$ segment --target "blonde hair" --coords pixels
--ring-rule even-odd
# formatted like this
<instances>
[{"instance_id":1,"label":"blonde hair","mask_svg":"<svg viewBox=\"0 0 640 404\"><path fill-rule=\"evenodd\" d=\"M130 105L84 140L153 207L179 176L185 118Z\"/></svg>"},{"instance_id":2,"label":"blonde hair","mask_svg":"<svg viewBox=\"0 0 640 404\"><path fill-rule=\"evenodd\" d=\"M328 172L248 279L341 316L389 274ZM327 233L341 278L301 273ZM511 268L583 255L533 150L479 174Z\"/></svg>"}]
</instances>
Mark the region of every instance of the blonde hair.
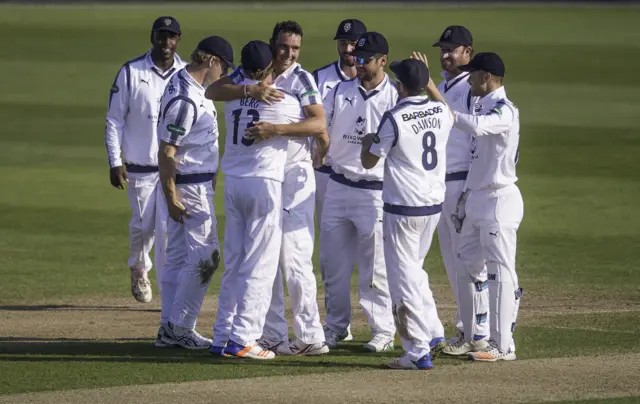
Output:
<instances>
[{"instance_id":1,"label":"blonde hair","mask_svg":"<svg viewBox=\"0 0 640 404\"><path fill-rule=\"evenodd\" d=\"M256 72L250 72L249 75L254 79L260 81L264 80L267 77L272 73L274 69L274 65L273 60L265 69L254 71Z\"/></svg>"},{"instance_id":2,"label":"blonde hair","mask_svg":"<svg viewBox=\"0 0 640 404\"><path fill-rule=\"evenodd\" d=\"M191 53L190 60L193 62L199 64L203 64L207 63L210 58L215 58L213 59L219 62L219 61L217 57L200 50L196 49Z\"/></svg>"}]
</instances>

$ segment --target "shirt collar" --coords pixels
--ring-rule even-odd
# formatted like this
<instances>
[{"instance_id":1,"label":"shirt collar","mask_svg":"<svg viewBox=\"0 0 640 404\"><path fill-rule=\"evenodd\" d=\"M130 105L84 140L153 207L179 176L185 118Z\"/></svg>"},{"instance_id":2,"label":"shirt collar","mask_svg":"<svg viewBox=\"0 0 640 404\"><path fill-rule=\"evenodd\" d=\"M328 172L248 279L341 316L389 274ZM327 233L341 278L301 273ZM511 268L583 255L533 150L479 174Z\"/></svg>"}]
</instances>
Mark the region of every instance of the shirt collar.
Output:
<instances>
[{"instance_id":1,"label":"shirt collar","mask_svg":"<svg viewBox=\"0 0 640 404\"><path fill-rule=\"evenodd\" d=\"M182 68L178 73L179 77L185 80L190 84L194 86L200 91L204 92L205 88L192 77L186 70L186 68Z\"/></svg>"},{"instance_id":2,"label":"shirt collar","mask_svg":"<svg viewBox=\"0 0 640 404\"><path fill-rule=\"evenodd\" d=\"M444 69L440 74L445 80L447 82L452 82L459 78L461 78L468 75L470 73L468 72L462 72L456 76L449 79L448 78L447 73Z\"/></svg>"},{"instance_id":3,"label":"shirt collar","mask_svg":"<svg viewBox=\"0 0 640 404\"><path fill-rule=\"evenodd\" d=\"M481 98L480 102L495 101L506 98L506 91L503 85L490 93Z\"/></svg>"},{"instance_id":4,"label":"shirt collar","mask_svg":"<svg viewBox=\"0 0 640 404\"><path fill-rule=\"evenodd\" d=\"M174 54L173 62L169 69L167 71L163 72L156 66L152 59L151 54L151 49L146 53L145 57L145 61L148 69L152 69L162 76L168 72L173 68L178 68L178 62L181 62L181 60L177 53Z\"/></svg>"},{"instance_id":5,"label":"shirt collar","mask_svg":"<svg viewBox=\"0 0 640 404\"><path fill-rule=\"evenodd\" d=\"M343 81L347 81L351 79L341 70L340 64L340 60L339 60L334 63L335 69L337 73L342 80Z\"/></svg>"},{"instance_id":6,"label":"shirt collar","mask_svg":"<svg viewBox=\"0 0 640 404\"><path fill-rule=\"evenodd\" d=\"M403 98L397 102L399 103L397 104L410 103L412 102L415 103L423 102L429 98L425 95L419 95L417 96L411 96Z\"/></svg>"},{"instance_id":7,"label":"shirt collar","mask_svg":"<svg viewBox=\"0 0 640 404\"><path fill-rule=\"evenodd\" d=\"M292 75L294 70L298 67L300 66L300 64L296 62L297 63L294 63L286 70L277 77L276 80L280 79L281 80L286 80Z\"/></svg>"},{"instance_id":8,"label":"shirt collar","mask_svg":"<svg viewBox=\"0 0 640 404\"><path fill-rule=\"evenodd\" d=\"M357 79L359 88L366 94L369 94L377 91L381 91L389 82L389 77L385 72L384 74L385 76L383 80L374 88L370 90L366 90L361 84L361 82L359 78Z\"/></svg>"}]
</instances>

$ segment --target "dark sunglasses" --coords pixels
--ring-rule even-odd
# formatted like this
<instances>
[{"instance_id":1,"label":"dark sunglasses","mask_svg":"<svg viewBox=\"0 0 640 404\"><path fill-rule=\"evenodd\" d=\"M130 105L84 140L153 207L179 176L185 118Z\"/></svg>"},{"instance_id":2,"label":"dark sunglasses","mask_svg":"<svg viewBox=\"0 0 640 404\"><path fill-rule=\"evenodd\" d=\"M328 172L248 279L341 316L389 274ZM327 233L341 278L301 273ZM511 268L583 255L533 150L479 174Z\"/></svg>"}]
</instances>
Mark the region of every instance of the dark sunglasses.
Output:
<instances>
[{"instance_id":1,"label":"dark sunglasses","mask_svg":"<svg viewBox=\"0 0 640 404\"><path fill-rule=\"evenodd\" d=\"M354 55L354 59L358 64L363 65L365 65L369 63L373 60L377 58L373 57L368 57L370 58L355 57Z\"/></svg>"}]
</instances>

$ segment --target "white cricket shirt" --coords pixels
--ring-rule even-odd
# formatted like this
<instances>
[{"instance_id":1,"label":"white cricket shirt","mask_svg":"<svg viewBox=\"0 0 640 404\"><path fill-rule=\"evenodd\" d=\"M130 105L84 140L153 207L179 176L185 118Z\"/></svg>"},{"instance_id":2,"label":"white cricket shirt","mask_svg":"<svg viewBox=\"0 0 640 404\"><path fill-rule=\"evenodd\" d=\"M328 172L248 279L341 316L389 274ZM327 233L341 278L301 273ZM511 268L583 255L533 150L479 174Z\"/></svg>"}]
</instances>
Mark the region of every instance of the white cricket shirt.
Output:
<instances>
[{"instance_id":1,"label":"white cricket shirt","mask_svg":"<svg viewBox=\"0 0 640 404\"><path fill-rule=\"evenodd\" d=\"M323 99L339 82L348 81L351 79L343 73L340 67L340 62L337 61L315 70L312 74L317 85L318 89Z\"/></svg>"},{"instance_id":2,"label":"white cricket shirt","mask_svg":"<svg viewBox=\"0 0 640 404\"><path fill-rule=\"evenodd\" d=\"M199 173L215 173L218 167L219 150L218 137L217 113L213 102L205 98L205 88L195 81L186 70L182 69L172 77L162 97L161 114L158 127L158 134L159 140L179 147L175 156L177 173L181 175Z\"/></svg>"},{"instance_id":3,"label":"white cricket shirt","mask_svg":"<svg viewBox=\"0 0 640 404\"><path fill-rule=\"evenodd\" d=\"M397 208L397 214L419 213L420 209L402 209L405 208L422 208L438 206L445 200L445 180L447 157L447 144L453 124L453 116L445 104L438 101L431 101L425 96L414 96L400 100L397 106L385 114L369 152L384 160L383 201ZM429 214L425 208L422 215ZM431 213L438 213L440 209Z\"/></svg>"},{"instance_id":4,"label":"white cricket shirt","mask_svg":"<svg viewBox=\"0 0 640 404\"><path fill-rule=\"evenodd\" d=\"M360 80L356 79L340 83L325 97L324 104L327 120L327 128L330 138L330 151L333 171L351 181L382 181L384 173L383 163L371 169L363 169L360 158L362 138L367 134L376 132L381 121L384 113L396 105L398 94L396 89L386 74L383 80L374 90L366 91L360 84Z\"/></svg>"},{"instance_id":5,"label":"white cricket shirt","mask_svg":"<svg viewBox=\"0 0 640 404\"><path fill-rule=\"evenodd\" d=\"M143 166L157 166L157 156L158 152L157 131L158 117L161 98L166 85L172 76L187 64L175 54L173 66L165 72L161 71L154 65L150 51L143 55L125 63L116 76L110 92L106 124L105 140L107 149L109 163L111 167L121 166L125 163Z\"/></svg>"},{"instance_id":6,"label":"white cricket shirt","mask_svg":"<svg viewBox=\"0 0 640 404\"><path fill-rule=\"evenodd\" d=\"M498 189L517 182L516 169L516 164L518 160L518 151L520 133L519 110L507 99L504 87L500 87L491 93L477 100L473 107L473 115L457 113L454 126L473 135L471 147L471 164L466 183L466 187L474 191L489 189Z\"/></svg>"},{"instance_id":7,"label":"white cricket shirt","mask_svg":"<svg viewBox=\"0 0 640 404\"><path fill-rule=\"evenodd\" d=\"M340 62L337 61L313 71L313 76L318 87L318 89L323 99L338 83L351 80L349 77L344 74L340 67ZM315 170L327 173L331 173L331 157L329 151L325 158L325 165Z\"/></svg>"},{"instance_id":8,"label":"white cricket shirt","mask_svg":"<svg viewBox=\"0 0 640 404\"><path fill-rule=\"evenodd\" d=\"M471 134L454 127L451 131L447 145L447 165L446 172L449 173L468 171L471 161L470 154ZM463 72L450 80L446 80L446 73L442 71L442 75L445 79L438 85L438 89L445 99L452 110L464 113L470 113L469 107L470 103L470 85L468 82L469 72Z\"/></svg>"},{"instance_id":9,"label":"white cricket shirt","mask_svg":"<svg viewBox=\"0 0 640 404\"><path fill-rule=\"evenodd\" d=\"M284 178L284 170L290 137L277 136L268 140L258 141L244 137L244 131L256 121L268 122L275 124L287 124L301 121L304 117L301 104L297 97L283 89L278 89L286 95L284 99L271 105L248 97L224 103L227 135L226 136L225 149L221 163L222 170L227 175L239 177L254 177L267 178L282 182ZM240 67L233 73L236 84L243 85L257 84L258 82L247 77Z\"/></svg>"},{"instance_id":10,"label":"white cricket shirt","mask_svg":"<svg viewBox=\"0 0 640 404\"><path fill-rule=\"evenodd\" d=\"M287 70L276 77L273 84L279 89L296 97L302 108L311 105L321 104L322 100L312 75L301 67L299 63L293 63ZM311 145L313 141L313 137L289 137L286 165L292 165L301 162L311 162ZM234 83L237 85L242 78L236 71L231 77ZM298 122L304 120L306 116L302 114Z\"/></svg>"}]
</instances>

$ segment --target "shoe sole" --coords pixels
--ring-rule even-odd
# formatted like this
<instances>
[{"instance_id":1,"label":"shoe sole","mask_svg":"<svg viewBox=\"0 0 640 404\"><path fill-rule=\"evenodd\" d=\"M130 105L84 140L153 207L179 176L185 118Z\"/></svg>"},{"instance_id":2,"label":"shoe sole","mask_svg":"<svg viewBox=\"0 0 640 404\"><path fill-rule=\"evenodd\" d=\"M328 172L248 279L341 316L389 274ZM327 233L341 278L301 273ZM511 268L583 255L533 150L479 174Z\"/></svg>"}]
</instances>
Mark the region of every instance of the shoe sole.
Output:
<instances>
[{"instance_id":1,"label":"shoe sole","mask_svg":"<svg viewBox=\"0 0 640 404\"><path fill-rule=\"evenodd\" d=\"M205 346L187 346L177 341L169 339L163 337L160 342L163 343L167 345L172 345L176 347L192 350L199 350L210 349L211 345Z\"/></svg>"},{"instance_id":2,"label":"shoe sole","mask_svg":"<svg viewBox=\"0 0 640 404\"><path fill-rule=\"evenodd\" d=\"M139 297L132 293L133 296L135 300L141 303L149 303L152 301L152 297L151 295L148 299L141 297Z\"/></svg>"},{"instance_id":3,"label":"shoe sole","mask_svg":"<svg viewBox=\"0 0 640 404\"><path fill-rule=\"evenodd\" d=\"M371 345L367 344L366 343L363 347L365 351L371 352L374 353L378 353L390 351L394 350L395 348L393 345L391 346L382 347L384 348L379 350L377 348Z\"/></svg>"},{"instance_id":4,"label":"shoe sole","mask_svg":"<svg viewBox=\"0 0 640 404\"><path fill-rule=\"evenodd\" d=\"M169 344L165 343L160 340L156 340L154 344L155 347L160 348L173 348L177 346L174 344Z\"/></svg>"},{"instance_id":5,"label":"shoe sole","mask_svg":"<svg viewBox=\"0 0 640 404\"><path fill-rule=\"evenodd\" d=\"M469 354L468 357L469 360L479 362L487 362L508 361L513 361L517 360L516 356L515 355L511 356L507 356L500 358L485 359L483 358L475 358L473 355Z\"/></svg>"},{"instance_id":6,"label":"shoe sole","mask_svg":"<svg viewBox=\"0 0 640 404\"><path fill-rule=\"evenodd\" d=\"M275 358L275 353L266 350L262 352L269 352L272 354L267 356L262 356L248 352L244 353L243 355L224 353L227 355L233 356L237 358L247 359L262 360L271 360Z\"/></svg>"},{"instance_id":7,"label":"shoe sole","mask_svg":"<svg viewBox=\"0 0 640 404\"><path fill-rule=\"evenodd\" d=\"M326 345L319 349L315 349L307 352L289 353L285 352L281 353L276 352L276 355L289 356L319 356L327 354L330 352L330 348Z\"/></svg>"},{"instance_id":8,"label":"shoe sole","mask_svg":"<svg viewBox=\"0 0 640 404\"><path fill-rule=\"evenodd\" d=\"M441 353L445 355L452 356L461 356L468 355L473 351L467 351L462 353L458 353L448 352L443 350Z\"/></svg>"}]
</instances>

